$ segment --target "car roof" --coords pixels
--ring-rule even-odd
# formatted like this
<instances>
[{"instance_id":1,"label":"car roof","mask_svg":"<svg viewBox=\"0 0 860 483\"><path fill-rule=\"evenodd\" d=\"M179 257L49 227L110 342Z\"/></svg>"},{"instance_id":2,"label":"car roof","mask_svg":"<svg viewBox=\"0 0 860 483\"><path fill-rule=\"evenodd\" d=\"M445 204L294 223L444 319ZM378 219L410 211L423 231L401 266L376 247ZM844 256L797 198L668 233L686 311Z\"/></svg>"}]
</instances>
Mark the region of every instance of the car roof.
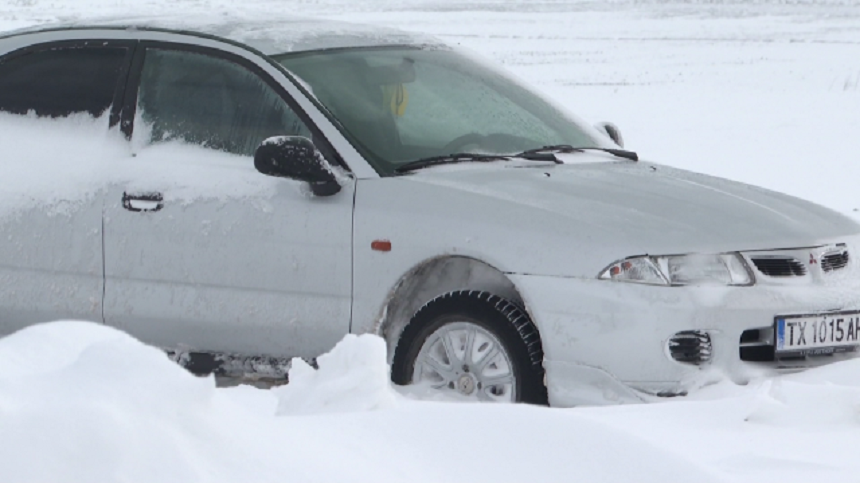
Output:
<instances>
[{"instance_id":1,"label":"car roof","mask_svg":"<svg viewBox=\"0 0 860 483\"><path fill-rule=\"evenodd\" d=\"M190 16L166 15L87 18L68 22L45 24L0 34L0 38L35 32L54 30L105 29L154 30L178 32L217 37L247 45L267 55L295 52L356 47L376 47L401 45L420 47L443 47L444 43L431 36L385 27L315 18L277 15L268 15L264 18L225 12L212 12Z\"/></svg>"}]
</instances>

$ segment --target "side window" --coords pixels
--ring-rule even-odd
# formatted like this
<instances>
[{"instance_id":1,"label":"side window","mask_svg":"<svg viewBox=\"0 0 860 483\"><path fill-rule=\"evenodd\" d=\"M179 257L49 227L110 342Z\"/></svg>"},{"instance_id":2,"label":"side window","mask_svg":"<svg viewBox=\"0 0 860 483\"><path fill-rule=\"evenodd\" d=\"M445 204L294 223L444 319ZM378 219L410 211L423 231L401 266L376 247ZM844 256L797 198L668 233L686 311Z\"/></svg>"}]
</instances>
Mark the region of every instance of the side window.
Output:
<instances>
[{"instance_id":1,"label":"side window","mask_svg":"<svg viewBox=\"0 0 860 483\"><path fill-rule=\"evenodd\" d=\"M120 47L61 47L16 55L0 61L0 111L21 114L32 112L39 116L61 117L76 113L88 113L93 116L100 116L111 106L128 49Z\"/></svg>"},{"instance_id":2,"label":"side window","mask_svg":"<svg viewBox=\"0 0 860 483\"><path fill-rule=\"evenodd\" d=\"M298 135L311 137L310 131L276 92L255 73L236 63L208 55L185 51L151 48L146 50L138 97L138 121L135 128L135 136L143 134L149 143L178 140L236 154L252 155L261 142L268 137L280 135Z\"/></svg>"}]
</instances>

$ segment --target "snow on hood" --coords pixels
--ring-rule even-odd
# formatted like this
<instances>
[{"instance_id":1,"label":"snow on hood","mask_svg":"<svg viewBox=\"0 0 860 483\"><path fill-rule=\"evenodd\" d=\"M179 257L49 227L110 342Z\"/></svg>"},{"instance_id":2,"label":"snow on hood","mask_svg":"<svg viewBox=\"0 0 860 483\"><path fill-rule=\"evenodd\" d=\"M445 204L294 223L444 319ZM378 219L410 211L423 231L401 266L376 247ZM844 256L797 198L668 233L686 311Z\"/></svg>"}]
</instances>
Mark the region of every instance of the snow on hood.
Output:
<instances>
[{"instance_id":1,"label":"snow on hood","mask_svg":"<svg viewBox=\"0 0 860 483\"><path fill-rule=\"evenodd\" d=\"M609 161L601 154L580 154L565 159L576 160L576 164L555 165L547 163L505 162L425 169L408 178L413 181L443 186L467 193L500 201L501 210L514 205L525 208L517 213L546 215L542 220L555 220L542 228L545 234L563 236L569 245L582 244L584 248L595 248L599 245L611 245L620 257L642 254L667 255L684 253L786 248L810 246L860 232L860 225L839 213L804 200L745 184L650 163ZM506 210L505 221L512 226L522 224L538 230L529 219L513 219L514 211Z\"/></svg>"}]
</instances>

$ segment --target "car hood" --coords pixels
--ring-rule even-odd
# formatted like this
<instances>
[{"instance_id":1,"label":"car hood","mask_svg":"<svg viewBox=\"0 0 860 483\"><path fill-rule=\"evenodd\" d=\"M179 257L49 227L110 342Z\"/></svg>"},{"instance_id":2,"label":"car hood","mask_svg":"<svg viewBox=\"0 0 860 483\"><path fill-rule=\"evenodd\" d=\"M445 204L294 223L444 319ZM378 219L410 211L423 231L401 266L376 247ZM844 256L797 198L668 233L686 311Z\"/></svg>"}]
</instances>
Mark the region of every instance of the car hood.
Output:
<instances>
[{"instance_id":1,"label":"car hood","mask_svg":"<svg viewBox=\"0 0 860 483\"><path fill-rule=\"evenodd\" d=\"M607 248L619 258L641 254L672 254L792 248L818 245L860 232L860 225L843 215L810 202L750 185L646 162L593 162L558 165L515 161L479 165L475 163L422 170L409 177L415 182L432 184L468 194L465 199L457 196L461 205L477 198L491 199L509 228L519 227L539 233L532 242L539 244L552 238L567 240L586 249ZM603 155L581 155L593 160L601 159Z\"/></svg>"}]
</instances>

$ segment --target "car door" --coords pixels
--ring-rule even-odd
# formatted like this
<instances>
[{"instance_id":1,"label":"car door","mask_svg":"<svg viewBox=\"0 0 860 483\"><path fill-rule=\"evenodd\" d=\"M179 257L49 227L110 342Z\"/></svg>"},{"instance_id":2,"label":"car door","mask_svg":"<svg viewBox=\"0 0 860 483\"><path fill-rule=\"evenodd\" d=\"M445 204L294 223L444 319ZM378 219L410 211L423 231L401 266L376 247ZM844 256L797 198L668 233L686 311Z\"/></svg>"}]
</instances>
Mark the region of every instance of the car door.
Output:
<instances>
[{"instance_id":1,"label":"car door","mask_svg":"<svg viewBox=\"0 0 860 483\"><path fill-rule=\"evenodd\" d=\"M102 195L105 188L104 169L127 152L121 134L108 128L118 115L118 104L134 43L102 40L42 43L25 35L0 41L0 205L0 334L6 334L33 323L61 319L102 320L103 267L102 250ZM17 44L13 52L3 53L4 45Z\"/></svg>"},{"instance_id":2,"label":"car door","mask_svg":"<svg viewBox=\"0 0 860 483\"><path fill-rule=\"evenodd\" d=\"M120 182L110 187L105 204L105 321L147 342L167 348L244 354L312 357L332 347L349 330L351 294L351 244L354 182L346 175L341 192L331 197L314 197L303 182L263 175L254 169L253 152L264 139L277 135L310 136L321 149L325 141L292 105L280 85L248 59L219 50L186 45L141 42L130 79L138 86L128 105L136 106L132 139L134 156L117 168Z\"/></svg>"}]
</instances>

